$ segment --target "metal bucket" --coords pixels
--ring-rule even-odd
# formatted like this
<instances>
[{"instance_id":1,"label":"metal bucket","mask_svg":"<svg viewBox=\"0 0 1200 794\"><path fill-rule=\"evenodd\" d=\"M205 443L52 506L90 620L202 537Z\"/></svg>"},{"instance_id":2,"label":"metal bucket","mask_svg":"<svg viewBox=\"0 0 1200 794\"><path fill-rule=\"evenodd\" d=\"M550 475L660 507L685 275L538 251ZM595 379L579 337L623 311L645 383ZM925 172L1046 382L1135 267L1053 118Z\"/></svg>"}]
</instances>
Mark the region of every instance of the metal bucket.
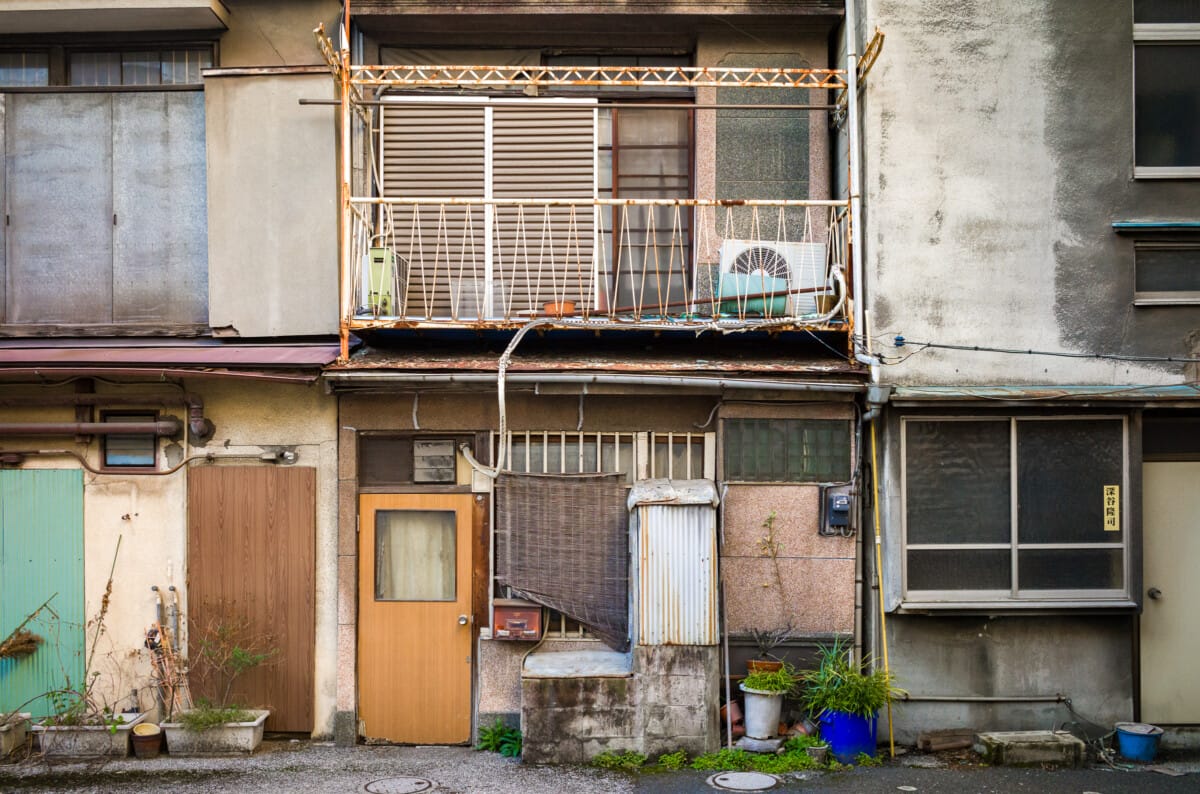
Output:
<instances>
[{"instance_id":1,"label":"metal bucket","mask_svg":"<svg viewBox=\"0 0 1200 794\"><path fill-rule=\"evenodd\" d=\"M744 711L744 724L747 737L758 739L769 739L774 737L778 731L784 693L748 689L743 685L739 685L744 695L745 704Z\"/></svg>"}]
</instances>

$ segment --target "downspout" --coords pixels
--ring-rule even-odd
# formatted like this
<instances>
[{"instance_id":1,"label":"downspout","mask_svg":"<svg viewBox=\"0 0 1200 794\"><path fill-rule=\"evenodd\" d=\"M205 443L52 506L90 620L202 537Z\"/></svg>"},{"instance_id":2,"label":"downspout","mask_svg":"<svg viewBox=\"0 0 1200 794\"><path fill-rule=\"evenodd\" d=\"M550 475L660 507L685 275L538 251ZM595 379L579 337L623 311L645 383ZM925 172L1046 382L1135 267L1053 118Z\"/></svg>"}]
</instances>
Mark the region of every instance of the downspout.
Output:
<instances>
[{"instance_id":1,"label":"downspout","mask_svg":"<svg viewBox=\"0 0 1200 794\"><path fill-rule=\"evenodd\" d=\"M859 346L855 344L855 359L870 367L868 399L869 410L862 417L863 422L870 422L871 438L876 580L878 590L881 652L884 672L890 675L886 624L885 597L882 563L882 540L879 499L880 491L877 440L877 425L886 396L879 386L879 362L870 349L871 342L866 320L862 239L861 163L858 97L858 51L855 27L858 18L855 0L845 0L845 18L847 110L851 243L854 303L854 332L861 335L867 353L859 352ZM887 703L887 714L890 757L895 758L895 743L890 696Z\"/></svg>"}]
</instances>

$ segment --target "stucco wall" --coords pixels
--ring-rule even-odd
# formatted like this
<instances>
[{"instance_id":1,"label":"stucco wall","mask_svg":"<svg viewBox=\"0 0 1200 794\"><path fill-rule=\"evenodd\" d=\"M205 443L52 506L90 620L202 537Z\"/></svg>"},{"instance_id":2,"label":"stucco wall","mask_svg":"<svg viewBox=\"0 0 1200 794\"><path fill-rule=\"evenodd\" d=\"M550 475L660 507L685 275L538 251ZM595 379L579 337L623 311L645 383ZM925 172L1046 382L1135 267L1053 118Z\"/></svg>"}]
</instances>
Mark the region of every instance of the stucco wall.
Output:
<instances>
[{"instance_id":1,"label":"stucco wall","mask_svg":"<svg viewBox=\"0 0 1200 794\"><path fill-rule=\"evenodd\" d=\"M291 0L285 3L277 0L223 0L229 11L229 30L220 38L220 63L222 67L305 65L323 64L324 60L316 46L312 31L319 23L324 23L327 33L333 33L342 4L334 0Z\"/></svg>"},{"instance_id":2,"label":"stucco wall","mask_svg":"<svg viewBox=\"0 0 1200 794\"><path fill-rule=\"evenodd\" d=\"M330 98L333 85L328 73L315 70L308 72L205 77L208 168L209 321L219 335L254 337L332 334L337 332L337 196L335 166L335 127L332 108L298 105L301 98Z\"/></svg>"},{"instance_id":3,"label":"stucco wall","mask_svg":"<svg viewBox=\"0 0 1200 794\"><path fill-rule=\"evenodd\" d=\"M913 341L1075 352L1194 356L1192 333L1200 322L1200 307L1133 307L1133 242L1112 232L1112 221L1132 219L1194 219L1200 188L1195 180L1133 180L1132 37L1131 3L1120 0L1080 3L1004 3L867 0L865 31L879 26L887 35L883 53L867 81L863 114L865 229L864 244L873 335L901 334ZM885 380L901 383L1159 383L1183 380L1180 365L1157 365L929 349L885 370Z\"/></svg>"},{"instance_id":4,"label":"stucco wall","mask_svg":"<svg viewBox=\"0 0 1200 794\"><path fill-rule=\"evenodd\" d=\"M110 570L114 570L110 608L96 646L93 668L101 673L95 691L102 700L126 707L131 689L139 688L142 708L153 706L149 658L142 646L146 630L155 619L155 597L150 585L178 587L186 628L187 531L187 466L168 476L84 473L84 536L85 616L89 621L98 616ZM332 732L335 667L334 572L336 528L336 487L335 402L316 386L205 381L187 381L184 386L204 399L206 416L216 425L216 433L205 447L188 446L186 454L258 455L284 445L298 454L297 464L317 468L316 517L316 573L315 736ZM61 438L28 438L19 445L25 449L75 449L97 466L101 450L99 436L86 446ZM74 408L65 407L26 411L5 410L6 421L74 421ZM97 391L125 396L176 393L167 383L98 385ZM170 464L179 463L185 450L181 441L162 440L163 458ZM77 467L70 458L28 458L25 467ZM70 392L6 388L5 396ZM163 408L163 413L187 420L184 408ZM243 465L257 461L231 460L214 465ZM95 635L93 626L86 635L89 648Z\"/></svg>"}]
</instances>

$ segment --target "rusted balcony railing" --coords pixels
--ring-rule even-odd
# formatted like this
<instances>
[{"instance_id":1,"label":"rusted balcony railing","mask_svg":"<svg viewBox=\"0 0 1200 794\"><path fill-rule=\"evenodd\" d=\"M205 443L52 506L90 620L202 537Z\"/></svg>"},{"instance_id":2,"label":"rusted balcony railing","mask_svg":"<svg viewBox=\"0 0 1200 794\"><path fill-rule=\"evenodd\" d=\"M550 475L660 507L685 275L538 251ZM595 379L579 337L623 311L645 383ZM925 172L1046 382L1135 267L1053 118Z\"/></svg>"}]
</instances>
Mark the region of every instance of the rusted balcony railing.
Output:
<instances>
[{"instance_id":1,"label":"rusted balcony railing","mask_svg":"<svg viewBox=\"0 0 1200 794\"><path fill-rule=\"evenodd\" d=\"M416 326L509 327L547 316L564 324L625 323L695 326L725 323L833 327L845 321L848 213L844 201L743 201L603 199L590 200L427 198L352 198L351 289L342 309L351 328Z\"/></svg>"}]
</instances>

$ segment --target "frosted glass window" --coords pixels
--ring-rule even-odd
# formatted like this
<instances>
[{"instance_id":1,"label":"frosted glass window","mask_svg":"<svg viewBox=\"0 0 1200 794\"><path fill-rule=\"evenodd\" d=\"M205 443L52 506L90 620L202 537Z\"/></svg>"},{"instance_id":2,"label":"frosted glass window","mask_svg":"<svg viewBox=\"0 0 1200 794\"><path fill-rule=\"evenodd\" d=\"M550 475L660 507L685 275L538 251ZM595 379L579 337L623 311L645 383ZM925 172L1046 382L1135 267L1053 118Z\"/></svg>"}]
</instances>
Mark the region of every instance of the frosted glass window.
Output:
<instances>
[{"instance_id":1,"label":"frosted glass window","mask_svg":"<svg viewBox=\"0 0 1200 794\"><path fill-rule=\"evenodd\" d=\"M375 543L375 600L380 601L455 601L456 594L456 513L452 511L389 510L376 512Z\"/></svg>"}]
</instances>

